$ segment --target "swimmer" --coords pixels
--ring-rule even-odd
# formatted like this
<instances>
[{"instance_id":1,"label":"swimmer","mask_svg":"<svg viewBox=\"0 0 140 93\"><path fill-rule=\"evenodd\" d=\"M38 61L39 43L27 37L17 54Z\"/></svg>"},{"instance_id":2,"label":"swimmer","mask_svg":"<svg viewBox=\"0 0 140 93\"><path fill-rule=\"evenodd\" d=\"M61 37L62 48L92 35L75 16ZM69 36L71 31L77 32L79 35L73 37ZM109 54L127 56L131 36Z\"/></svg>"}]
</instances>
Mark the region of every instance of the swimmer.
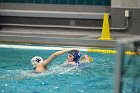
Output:
<instances>
[{"instance_id":1,"label":"swimmer","mask_svg":"<svg viewBox=\"0 0 140 93\"><path fill-rule=\"evenodd\" d=\"M58 51L54 53L49 57L47 58L49 59L43 60L41 57L37 56L33 57L31 60L31 62L34 68L35 72L39 72L38 73L47 71L47 66L52 60L56 58L56 57L68 52L67 61L65 62L66 64L79 65L81 63L80 60L83 62L83 61L87 62L91 62L92 61L88 59L90 58L93 59L87 55L85 55L82 57L82 61L80 58L81 56L79 50L71 49L69 49L67 50Z\"/></svg>"},{"instance_id":2,"label":"swimmer","mask_svg":"<svg viewBox=\"0 0 140 93\"><path fill-rule=\"evenodd\" d=\"M68 53L67 60L64 64L78 65L81 63L86 62L93 62L93 60L90 56L89 57L86 53L82 58L80 53L79 50L73 50L69 52ZM80 60L80 58L81 58L81 59Z\"/></svg>"},{"instance_id":3,"label":"swimmer","mask_svg":"<svg viewBox=\"0 0 140 93\"><path fill-rule=\"evenodd\" d=\"M31 60L31 62L34 68L35 72L42 73L40 72L45 72L47 70L47 66L52 60L56 58L56 57L68 52L72 51L74 49L68 49L66 50L58 51L54 53L45 60L44 61L41 57L37 56L33 57Z\"/></svg>"}]
</instances>

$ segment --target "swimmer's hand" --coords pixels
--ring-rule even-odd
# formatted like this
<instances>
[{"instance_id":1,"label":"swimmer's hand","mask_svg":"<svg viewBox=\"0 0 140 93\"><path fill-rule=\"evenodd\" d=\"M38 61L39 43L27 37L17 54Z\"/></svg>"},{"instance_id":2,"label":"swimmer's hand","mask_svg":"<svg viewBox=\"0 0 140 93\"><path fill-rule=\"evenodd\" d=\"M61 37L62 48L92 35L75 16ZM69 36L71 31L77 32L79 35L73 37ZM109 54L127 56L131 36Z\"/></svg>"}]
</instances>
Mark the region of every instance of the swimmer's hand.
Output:
<instances>
[{"instance_id":1,"label":"swimmer's hand","mask_svg":"<svg viewBox=\"0 0 140 93\"><path fill-rule=\"evenodd\" d=\"M93 62L93 58L86 54L81 58L81 62Z\"/></svg>"}]
</instances>

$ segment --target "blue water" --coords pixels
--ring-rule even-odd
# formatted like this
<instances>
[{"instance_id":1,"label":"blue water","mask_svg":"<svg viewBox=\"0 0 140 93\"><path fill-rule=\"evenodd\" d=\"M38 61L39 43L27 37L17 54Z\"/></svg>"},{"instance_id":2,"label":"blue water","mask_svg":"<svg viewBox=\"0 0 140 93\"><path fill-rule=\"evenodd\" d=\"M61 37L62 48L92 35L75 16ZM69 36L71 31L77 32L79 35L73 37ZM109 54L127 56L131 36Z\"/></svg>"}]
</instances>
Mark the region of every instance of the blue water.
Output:
<instances>
[{"instance_id":1,"label":"blue water","mask_svg":"<svg viewBox=\"0 0 140 93\"><path fill-rule=\"evenodd\" d=\"M48 70L49 68L48 72L43 73L39 74L33 73L33 68L30 62L30 60L32 57L37 55L43 57L44 59L48 57L51 54L55 52L55 50L50 50L52 51L46 50L34 50L28 49L0 48L0 93L113 93L114 77L115 57L117 56L114 54L93 53L85 52L81 52L87 54L91 56L94 60L94 62L87 64L86 63L86 67L78 68L75 66L68 67L60 65L66 60L68 54L64 54L58 57L53 61L49 65ZM124 67L125 67L124 71L123 83L124 81L123 88L123 93L140 93L140 62L139 63L140 57L138 56L126 56L126 61Z\"/></svg>"}]
</instances>

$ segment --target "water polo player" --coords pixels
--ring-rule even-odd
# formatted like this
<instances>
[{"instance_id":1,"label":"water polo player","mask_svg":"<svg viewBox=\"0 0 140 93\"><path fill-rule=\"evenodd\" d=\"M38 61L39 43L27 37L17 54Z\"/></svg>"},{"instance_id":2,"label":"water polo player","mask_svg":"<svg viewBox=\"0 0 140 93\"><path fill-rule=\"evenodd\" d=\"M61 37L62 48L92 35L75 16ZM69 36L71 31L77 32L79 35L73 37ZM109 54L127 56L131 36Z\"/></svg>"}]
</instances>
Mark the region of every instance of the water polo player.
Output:
<instances>
[{"instance_id":1,"label":"water polo player","mask_svg":"<svg viewBox=\"0 0 140 93\"><path fill-rule=\"evenodd\" d=\"M38 56L33 57L31 60L31 62L34 68L35 72L45 72L47 69L47 65L54 59L58 56L59 56L67 52L72 51L72 49L68 49L70 50L66 50L58 51L54 53L50 56L49 55L48 59L44 60L40 57Z\"/></svg>"},{"instance_id":2,"label":"water polo player","mask_svg":"<svg viewBox=\"0 0 140 93\"><path fill-rule=\"evenodd\" d=\"M73 50L69 52L68 51L67 61L65 62L66 64L79 65L83 62L92 62L93 61L91 57L86 54L85 54L82 58L80 53L79 50Z\"/></svg>"},{"instance_id":3,"label":"water polo player","mask_svg":"<svg viewBox=\"0 0 140 93\"><path fill-rule=\"evenodd\" d=\"M67 61L65 63L69 64L78 65L80 64L80 58L81 56L79 50L70 49L68 50L69 49L66 50L58 51L54 53L50 56L49 55L48 59L44 60L40 57L38 56L33 57L31 60L31 62L34 68L35 72L45 72L47 69L47 65L54 59L58 56L59 56L67 52L68 52L68 54ZM88 55L84 55L82 58L82 60L88 60L89 58L89 56ZM86 62L91 62L89 61L88 61Z\"/></svg>"}]
</instances>

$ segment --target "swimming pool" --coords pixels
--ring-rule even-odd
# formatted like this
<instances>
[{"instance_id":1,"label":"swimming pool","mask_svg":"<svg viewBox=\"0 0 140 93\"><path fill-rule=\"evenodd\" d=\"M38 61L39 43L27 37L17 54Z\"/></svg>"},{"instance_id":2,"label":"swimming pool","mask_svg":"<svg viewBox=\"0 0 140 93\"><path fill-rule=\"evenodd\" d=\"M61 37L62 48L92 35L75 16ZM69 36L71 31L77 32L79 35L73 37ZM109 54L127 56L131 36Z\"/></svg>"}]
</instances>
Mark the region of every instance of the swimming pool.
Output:
<instances>
[{"instance_id":1,"label":"swimming pool","mask_svg":"<svg viewBox=\"0 0 140 93\"><path fill-rule=\"evenodd\" d=\"M64 67L60 65L66 60L67 54L63 54L62 56L58 57L52 62L49 65L49 71L46 73L37 74L33 73L33 68L30 62L30 60L32 57L37 55L46 58L51 54L57 50L44 50L45 48L41 50L39 47L35 48L37 46L31 45L26 45L28 48L22 47L23 45L19 45L20 48L10 47L0 48L0 81L1 83L0 88L0 92L3 93L113 93L114 78L115 54L110 54L91 52L81 51L83 55L85 53L91 56L94 60L95 61L82 68L72 67ZM139 71L140 61L139 63L140 57L138 56L133 56L133 59L131 55L127 56L126 55L125 70L125 74L123 78L124 85L123 86L123 93L139 93L140 91L140 76ZM60 46L54 46L58 48L62 47ZM129 61L130 59L131 57L131 62ZM35 47L31 48L30 46Z\"/></svg>"}]
</instances>

